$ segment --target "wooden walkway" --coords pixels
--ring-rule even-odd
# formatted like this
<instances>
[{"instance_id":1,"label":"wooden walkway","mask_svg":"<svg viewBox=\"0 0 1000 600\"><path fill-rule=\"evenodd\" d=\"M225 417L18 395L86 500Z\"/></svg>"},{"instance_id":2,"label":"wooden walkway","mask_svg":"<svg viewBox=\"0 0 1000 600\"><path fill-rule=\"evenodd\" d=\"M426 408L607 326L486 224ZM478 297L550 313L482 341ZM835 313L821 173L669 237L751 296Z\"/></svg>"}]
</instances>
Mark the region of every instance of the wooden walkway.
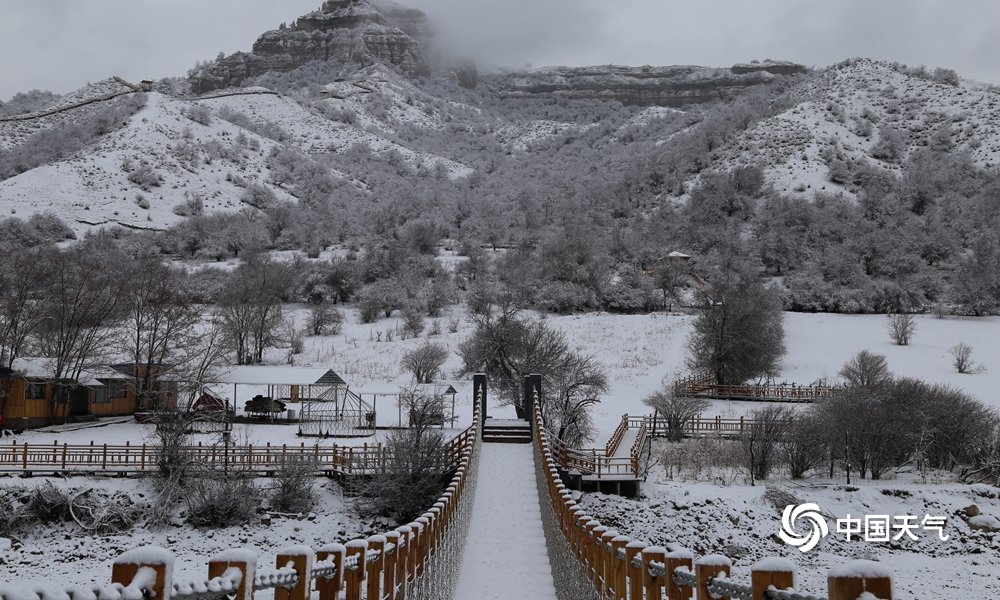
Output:
<instances>
[{"instance_id":1,"label":"wooden walkway","mask_svg":"<svg viewBox=\"0 0 1000 600\"><path fill-rule=\"evenodd\" d=\"M532 444L481 444L479 471L473 503L470 526L454 598L490 600L556 600L556 594L543 531L538 490L536 483Z\"/></svg>"},{"instance_id":2,"label":"wooden walkway","mask_svg":"<svg viewBox=\"0 0 1000 600\"><path fill-rule=\"evenodd\" d=\"M674 381L674 392L679 395L741 401L810 403L825 398L829 398L838 392L839 388L831 386L811 385L805 386L793 384L756 384L724 385L716 383L713 376L693 375Z\"/></svg>"}]
</instances>

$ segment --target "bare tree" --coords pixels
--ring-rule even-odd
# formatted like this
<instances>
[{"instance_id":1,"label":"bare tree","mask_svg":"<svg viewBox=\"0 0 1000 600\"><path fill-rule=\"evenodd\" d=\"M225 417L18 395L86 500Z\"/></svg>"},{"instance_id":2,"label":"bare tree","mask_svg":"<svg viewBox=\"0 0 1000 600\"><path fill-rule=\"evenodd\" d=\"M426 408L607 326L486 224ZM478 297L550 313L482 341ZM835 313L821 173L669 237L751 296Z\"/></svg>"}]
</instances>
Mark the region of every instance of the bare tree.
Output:
<instances>
[{"instance_id":1,"label":"bare tree","mask_svg":"<svg viewBox=\"0 0 1000 600\"><path fill-rule=\"evenodd\" d=\"M427 343L405 354L402 359L402 366L413 374L416 383L432 383L448 356L448 351L444 346L434 343Z\"/></svg>"},{"instance_id":2,"label":"bare tree","mask_svg":"<svg viewBox=\"0 0 1000 600\"><path fill-rule=\"evenodd\" d=\"M228 336L236 364L262 363L265 350L280 343L279 329L282 322L282 302L293 289L296 272L295 266L274 261L264 256L254 255L246 259L233 273L219 299L219 309L223 325Z\"/></svg>"},{"instance_id":3,"label":"bare tree","mask_svg":"<svg viewBox=\"0 0 1000 600\"><path fill-rule=\"evenodd\" d=\"M0 366L11 368L15 360L20 356L31 336L43 319L43 315L40 309L40 295L36 293L38 284L42 277L46 262L39 259L37 252L30 250L12 250L0 265Z\"/></svg>"},{"instance_id":4,"label":"bare tree","mask_svg":"<svg viewBox=\"0 0 1000 600\"><path fill-rule=\"evenodd\" d=\"M886 383L892 379L888 368L885 356L876 354L863 350L850 359L841 369L838 374L845 379L847 387L872 388Z\"/></svg>"},{"instance_id":5,"label":"bare tree","mask_svg":"<svg viewBox=\"0 0 1000 600\"><path fill-rule=\"evenodd\" d=\"M979 373L983 371L983 367L974 363L972 359L972 353L973 349L970 345L963 343L960 343L948 349L953 359L953 365L958 373L965 374Z\"/></svg>"},{"instance_id":6,"label":"bare tree","mask_svg":"<svg viewBox=\"0 0 1000 600\"><path fill-rule=\"evenodd\" d=\"M344 319L343 313L337 309L325 303L315 305L310 308L310 314L308 324L309 329L312 334L316 336L325 335L338 335L342 330Z\"/></svg>"},{"instance_id":7,"label":"bare tree","mask_svg":"<svg viewBox=\"0 0 1000 600\"><path fill-rule=\"evenodd\" d=\"M477 328L472 336L459 345L459 354L463 358L463 373L485 372L496 384L497 394L502 404L513 404L520 415L524 416L521 393L524 377L534 372L543 376L543 393L540 408L548 423L569 438L580 439L586 436L587 410L607 388L605 371L594 358L577 353L570 348L564 334L550 327L543 321L531 320L518 311L510 297L502 297L498 304L490 304L479 314L472 316Z\"/></svg>"},{"instance_id":8,"label":"bare tree","mask_svg":"<svg viewBox=\"0 0 1000 600\"><path fill-rule=\"evenodd\" d=\"M136 398L136 409L159 409L160 405L162 377L167 371L175 369L178 375L186 363L195 359L202 349L198 341L199 336L196 327L200 319L200 311L190 300L182 286L182 278L155 257L139 258L127 268L126 277L127 285L124 292L125 318L123 322L121 340L124 354L132 365L131 376Z\"/></svg>"},{"instance_id":9,"label":"bare tree","mask_svg":"<svg viewBox=\"0 0 1000 600\"><path fill-rule=\"evenodd\" d=\"M549 377L548 392L543 391L540 408L549 427L556 431L558 437L572 446L578 446L592 438L594 429L589 407L600 402L599 396L607 391L608 385L606 374L594 357L571 353L560 368Z\"/></svg>"},{"instance_id":10,"label":"bare tree","mask_svg":"<svg viewBox=\"0 0 1000 600\"><path fill-rule=\"evenodd\" d=\"M905 346L909 344L915 332L916 328L915 318L912 314L899 313L888 315L888 329L891 339L896 345Z\"/></svg>"},{"instance_id":11,"label":"bare tree","mask_svg":"<svg viewBox=\"0 0 1000 600\"><path fill-rule=\"evenodd\" d=\"M777 369L781 356L785 353L782 306L777 292L764 286L749 267L736 267L721 271L713 279L709 288L699 293L703 309L694 324L694 329L688 343L689 356L686 364L693 370L712 373L719 384L738 384L752 378L773 374Z\"/></svg>"},{"instance_id":12,"label":"bare tree","mask_svg":"<svg viewBox=\"0 0 1000 600\"><path fill-rule=\"evenodd\" d=\"M828 427L817 414L803 411L793 417L785 436L781 439L780 444L783 456L788 465L792 479L798 479L804 477L807 472L824 464L829 456L829 442Z\"/></svg>"},{"instance_id":13,"label":"bare tree","mask_svg":"<svg viewBox=\"0 0 1000 600\"><path fill-rule=\"evenodd\" d=\"M400 402L404 405L410 416L408 428L394 430L386 440L387 459L384 472L376 475L361 491L362 503L368 513L389 517L401 524L409 522L431 506L444 487L442 459L445 441L439 428L443 396L423 394L412 388L404 388L400 394Z\"/></svg>"},{"instance_id":14,"label":"bare tree","mask_svg":"<svg viewBox=\"0 0 1000 600\"><path fill-rule=\"evenodd\" d=\"M47 358L54 385L52 416L63 414L84 368L99 362L98 356L113 346L115 326L121 317L124 284L115 277L119 265L123 264L123 256L113 252L101 252L85 245L69 250L49 250L37 258L47 265L40 284L42 299L40 307L40 323L34 334L40 350Z\"/></svg>"},{"instance_id":15,"label":"bare tree","mask_svg":"<svg viewBox=\"0 0 1000 600\"><path fill-rule=\"evenodd\" d=\"M688 423L696 418L710 406L709 400L699 397L676 395L672 382L665 381L660 389L643 399L644 403L654 409L657 414L657 421L663 420L667 428L666 436L670 441L678 442L684 438L684 431Z\"/></svg>"},{"instance_id":16,"label":"bare tree","mask_svg":"<svg viewBox=\"0 0 1000 600\"><path fill-rule=\"evenodd\" d=\"M743 455L744 465L747 469L751 480L751 486L758 480L767 479L779 453L779 445L789 428L793 413L788 407L773 405L751 412L751 420L741 433L738 439Z\"/></svg>"}]
</instances>

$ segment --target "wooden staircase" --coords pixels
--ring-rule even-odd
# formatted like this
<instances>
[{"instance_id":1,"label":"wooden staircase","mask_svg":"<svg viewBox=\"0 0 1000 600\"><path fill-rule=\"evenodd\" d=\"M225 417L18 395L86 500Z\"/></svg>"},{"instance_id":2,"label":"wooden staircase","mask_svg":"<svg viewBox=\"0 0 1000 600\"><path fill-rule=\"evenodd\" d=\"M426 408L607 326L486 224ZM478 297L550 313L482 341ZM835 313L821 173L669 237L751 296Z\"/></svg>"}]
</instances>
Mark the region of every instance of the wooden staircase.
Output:
<instances>
[{"instance_id":1,"label":"wooden staircase","mask_svg":"<svg viewBox=\"0 0 1000 600\"><path fill-rule=\"evenodd\" d=\"M527 421L519 419L495 419L487 417L483 428L482 441L485 443L513 443L524 444L531 443L532 439L532 435L530 425Z\"/></svg>"}]
</instances>

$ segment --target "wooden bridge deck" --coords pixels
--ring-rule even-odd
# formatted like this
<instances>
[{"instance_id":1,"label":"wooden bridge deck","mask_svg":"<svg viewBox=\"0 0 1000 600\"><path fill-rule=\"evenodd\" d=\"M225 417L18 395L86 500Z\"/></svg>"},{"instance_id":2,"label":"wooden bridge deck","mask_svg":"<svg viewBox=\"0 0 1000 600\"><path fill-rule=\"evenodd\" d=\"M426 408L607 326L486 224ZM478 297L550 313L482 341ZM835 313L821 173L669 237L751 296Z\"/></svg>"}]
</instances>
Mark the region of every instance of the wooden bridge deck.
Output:
<instances>
[{"instance_id":1,"label":"wooden bridge deck","mask_svg":"<svg viewBox=\"0 0 1000 600\"><path fill-rule=\"evenodd\" d=\"M556 600L556 594L543 531L538 490L536 480L532 444L483 444L481 448L479 470L471 516L471 521L454 598L493 600Z\"/></svg>"}]
</instances>

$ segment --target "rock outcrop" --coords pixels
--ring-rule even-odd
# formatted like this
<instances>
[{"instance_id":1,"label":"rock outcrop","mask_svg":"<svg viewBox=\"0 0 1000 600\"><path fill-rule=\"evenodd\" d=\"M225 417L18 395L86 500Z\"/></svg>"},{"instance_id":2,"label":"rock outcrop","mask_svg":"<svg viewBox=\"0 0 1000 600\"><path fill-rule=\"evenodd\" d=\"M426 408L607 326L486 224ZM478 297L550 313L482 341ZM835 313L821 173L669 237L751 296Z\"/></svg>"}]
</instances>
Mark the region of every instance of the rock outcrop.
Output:
<instances>
[{"instance_id":1,"label":"rock outcrop","mask_svg":"<svg viewBox=\"0 0 1000 600\"><path fill-rule=\"evenodd\" d=\"M257 39L251 52L239 52L222 58L193 72L189 77L193 93L200 94L223 88L238 86L248 79L273 71L288 72L313 60L329 61L362 67L380 63L396 67L409 76L426 75L428 71L421 44L430 34L424 14L418 10L405 8L388 2L380 3L378 7L366 0L327 0L321 9L300 17L293 24L266 32Z\"/></svg>"},{"instance_id":2,"label":"rock outcrop","mask_svg":"<svg viewBox=\"0 0 1000 600\"><path fill-rule=\"evenodd\" d=\"M768 69L757 69L739 72L734 69L682 66L636 67L603 65L588 67L556 67L480 77L480 81L504 97L513 98L552 98L618 101L625 105L679 107L735 96L747 88L773 81L786 74L777 74ZM789 70L788 74L805 71Z\"/></svg>"}]
</instances>

